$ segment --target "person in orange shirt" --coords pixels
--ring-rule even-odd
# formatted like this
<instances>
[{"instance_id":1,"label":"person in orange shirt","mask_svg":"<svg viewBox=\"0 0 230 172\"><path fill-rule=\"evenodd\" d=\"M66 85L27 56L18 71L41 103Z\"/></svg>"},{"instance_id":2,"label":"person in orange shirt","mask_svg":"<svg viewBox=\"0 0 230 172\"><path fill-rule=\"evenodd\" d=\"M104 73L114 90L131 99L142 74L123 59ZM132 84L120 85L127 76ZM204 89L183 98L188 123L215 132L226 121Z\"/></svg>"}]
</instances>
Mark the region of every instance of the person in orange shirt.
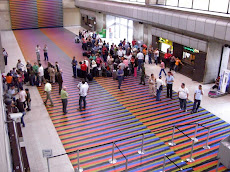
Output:
<instances>
[{"instance_id":1,"label":"person in orange shirt","mask_svg":"<svg viewBox=\"0 0 230 172\"><path fill-rule=\"evenodd\" d=\"M142 52L144 56L144 64L145 62L145 57L147 53L147 48L144 48L144 46Z\"/></svg>"},{"instance_id":2,"label":"person in orange shirt","mask_svg":"<svg viewBox=\"0 0 230 172\"><path fill-rule=\"evenodd\" d=\"M180 63L182 66L183 64L179 58L176 58L174 70L175 70L176 73L179 68Z\"/></svg>"},{"instance_id":3,"label":"person in orange shirt","mask_svg":"<svg viewBox=\"0 0 230 172\"><path fill-rule=\"evenodd\" d=\"M9 74L11 73L8 73L6 77L7 88L9 89L11 84L12 84L13 77Z\"/></svg>"}]
</instances>

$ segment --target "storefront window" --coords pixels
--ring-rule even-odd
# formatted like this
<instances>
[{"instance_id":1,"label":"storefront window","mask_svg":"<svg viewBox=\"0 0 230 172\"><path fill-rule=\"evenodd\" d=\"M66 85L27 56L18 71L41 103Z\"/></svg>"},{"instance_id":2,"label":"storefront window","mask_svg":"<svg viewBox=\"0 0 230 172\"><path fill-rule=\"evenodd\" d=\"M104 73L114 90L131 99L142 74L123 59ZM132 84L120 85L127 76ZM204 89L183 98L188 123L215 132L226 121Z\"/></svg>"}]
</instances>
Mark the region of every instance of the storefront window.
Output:
<instances>
[{"instance_id":1,"label":"storefront window","mask_svg":"<svg viewBox=\"0 0 230 172\"><path fill-rule=\"evenodd\" d=\"M183 56L182 58L182 62L190 65L194 65L195 61L195 57L197 53L198 55L199 51L199 50L189 47L184 46Z\"/></svg>"},{"instance_id":2,"label":"storefront window","mask_svg":"<svg viewBox=\"0 0 230 172\"><path fill-rule=\"evenodd\" d=\"M160 46L160 50L165 53L172 53L173 49L172 43L173 45L172 41L165 39L160 37L159 40Z\"/></svg>"}]
</instances>

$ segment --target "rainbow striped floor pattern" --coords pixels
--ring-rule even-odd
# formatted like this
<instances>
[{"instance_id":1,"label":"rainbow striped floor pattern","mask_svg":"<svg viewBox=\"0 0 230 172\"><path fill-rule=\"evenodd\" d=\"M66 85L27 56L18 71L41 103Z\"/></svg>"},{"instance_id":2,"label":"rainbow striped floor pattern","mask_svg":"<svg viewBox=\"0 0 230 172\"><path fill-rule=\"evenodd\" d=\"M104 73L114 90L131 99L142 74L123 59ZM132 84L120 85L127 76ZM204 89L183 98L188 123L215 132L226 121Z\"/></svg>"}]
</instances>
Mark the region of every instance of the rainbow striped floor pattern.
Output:
<instances>
[{"instance_id":1,"label":"rainbow striped floor pattern","mask_svg":"<svg viewBox=\"0 0 230 172\"><path fill-rule=\"evenodd\" d=\"M64 85L68 86L69 97L68 110L68 114L63 115L61 107L60 97L58 94L58 85L53 85L52 97L55 107L47 107L48 112L66 151L71 152L80 149L103 144L137 135L146 132L144 146L146 154L142 155L136 154L141 145L141 136L134 137L126 140L116 142L119 148L128 159L128 171L158 171L162 170L163 155L167 153L180 167L187 168L183 171L213 171L218 163L215 159L218 151L219 141L228 136L229 130L229 125L214 115L202 108L198 113L192 114L178 110L178 101L175 92L173 100L165 98L165 90L163 90L161 102L157 102L149 95L148 86L139 85L139 80L135 78L131 77L126 78L122 85L123 92L117 91L117 81L112 80L112 78L97 78L93 81L89 82L90 88L90 92L87 98L87 110L82 112L77 111L78 105L78 91L76 86L80 79L72 79L71 58L75 54L78 60L83 59L80 44L77 45L73 43L74 34L62 28L57 28L53 29L28 30L20 31L13 31L26 60L35 61L35 56L34 47L38 44L47 44L49 48L49 56L51 62L59 61L60 65L63 70ZM109 164L108 161L111 157L111 153L112 143L95 148L86 150L80 152L80 162L85 171L124 171L125 165L125 160L119 150L115 148L115 156L119 161L114 165ZM172 125L183 124L188 124L197 122L211 128L210 142L211 150L204 150L202 147L205 143L207 131L199 127L197 134L199 141L195 146L194 154L195 162L190 163L180 162L188 157L191 149L191 141L181 133L176 131L175 138L176 146L169 148L167 145L171 138L172 130ZM183 126L179 128L190 137L193 137L194 129L187 126ZM171 163L167 162L166 171L178 171L177 167ZM76 153L72 153L69 157L74 167L77 167ZM43 92L43 87L38 87L42 98L45 99ZM227 171L221 164L218 171ZM192 102L188 102L188 109L191 110ZM43 66L47 66L47 62L42 61Z\"/></svg>"}]
</instances>

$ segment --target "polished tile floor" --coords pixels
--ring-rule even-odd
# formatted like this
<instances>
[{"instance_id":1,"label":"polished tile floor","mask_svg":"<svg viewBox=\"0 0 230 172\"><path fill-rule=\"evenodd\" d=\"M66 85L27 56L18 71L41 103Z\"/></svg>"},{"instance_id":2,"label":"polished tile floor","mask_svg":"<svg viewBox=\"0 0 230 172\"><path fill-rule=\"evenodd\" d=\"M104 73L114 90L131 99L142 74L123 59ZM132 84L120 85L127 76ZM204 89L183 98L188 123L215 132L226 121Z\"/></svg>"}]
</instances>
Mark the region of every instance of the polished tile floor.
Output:
<instances>
[{"instance_id":1,"label":"polished tile floor","mask_svg":"<svg viewBox=\"0 0 230 172\"><path fill-rule=\"evenodd\" d=\"M42 156L42 149L46 149L53 148L53 155L64 153L65 151L51 120L50 119L47 111L43 103L39 93L36 87L27 87L30 88L32 99L32 111L28 113L25 118L26 126L23 130L23 134L26 147L28 155L31 171L40 172L47 171L47 167L46 160ZM230 95L218 98L209 98L207 94L210 88L214 84L206 84L208 85L203 85L203 87L205 94L202 101L201 106L222 119L229 123L230 123L230 115L229 117L230 110L229 106L230 104ZM9 55L9 65L5 68L7 73L12 67L16 66L17 59L21 59L24 64L26 63L14 35L12 31L5 31L1 33L3 46L7 51ZM189 99L192 100L194 92L200 83L193 81L189 78L178 73L174 73L175 81L173 88L176 92L183 81L190 92ZM51 171L63 171L68 172L73 170L72 166L67 155L59 158L55 159L55 163L52 159L50 162ZM159 66L152 65L146 64L146 70L149 76L152 72L157 77L160 70ZM67 29L74 33L78 34L79 27L68 27ZM164 74L163 77L164 80Z\"/></svg>"}]
</instances>

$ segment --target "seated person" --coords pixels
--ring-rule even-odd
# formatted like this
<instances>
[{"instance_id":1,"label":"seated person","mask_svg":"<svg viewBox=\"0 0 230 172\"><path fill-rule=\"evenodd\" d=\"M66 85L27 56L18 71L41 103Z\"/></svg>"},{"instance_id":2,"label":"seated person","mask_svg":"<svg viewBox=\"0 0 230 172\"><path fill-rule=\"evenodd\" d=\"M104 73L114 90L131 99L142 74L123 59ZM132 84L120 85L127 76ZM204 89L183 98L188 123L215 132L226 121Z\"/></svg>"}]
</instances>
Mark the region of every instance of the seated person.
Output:
<instances>
[{"instance_id":1,"label":"seated person","mask_svg":"<svg viewBox=\"0 0 230 172\"><path fill-rule=\"evenodd\" d=\"M214 89L218 89L219 88L220 76L218 76L215 81L215 85L211 88Z\"/></svg>"}]
</instances>

